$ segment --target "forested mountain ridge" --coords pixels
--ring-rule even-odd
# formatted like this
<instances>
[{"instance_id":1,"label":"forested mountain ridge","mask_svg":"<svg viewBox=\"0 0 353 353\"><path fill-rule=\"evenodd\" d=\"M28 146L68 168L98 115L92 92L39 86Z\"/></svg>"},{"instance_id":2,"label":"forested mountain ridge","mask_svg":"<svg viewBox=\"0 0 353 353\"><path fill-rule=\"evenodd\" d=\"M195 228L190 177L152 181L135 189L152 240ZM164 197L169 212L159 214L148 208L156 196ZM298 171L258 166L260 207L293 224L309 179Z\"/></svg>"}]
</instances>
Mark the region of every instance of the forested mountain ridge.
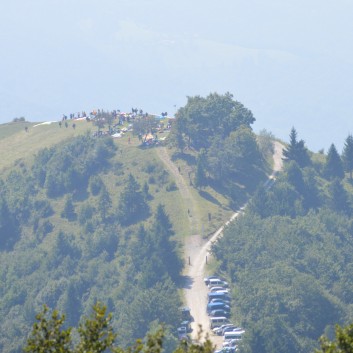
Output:
<instances>
[{"instance_id":1,"label":"forested mountain ridge","mask_svg":"<svg viewBox=\"0 0 353 353\"><path fill-rule=\"evenodd\" d=\"M352 156L352 137L348 136L341 157L333 144L326 155L322 153L315 155L307 150L303 141L297 139L297 131L293 128L290 135L290 142L284 151L284 170L270 188L260 187L253 196L243 216L226 229L223 237L214 245L212 250L222 269L234 285L234 300L237 304L233 314L249 330L241 350L245 352L309 352L318 346L318 339L324 333L332 338L335 324L344 324L351 323L353 319L352 254L353 247L352 208L352 180L350 176Z\"/></svg>"},{"instance_id":2,"label":"forested mountain ridge","mask_svg":"<svg viewBox=\"0 0 353 353\"><path fill-rule=\"evenodd\" d=\"M0 347L3 352L19 352L35 315L44 303L66 312L68 325L76 325L81 316L87 314L97 299L108 304L108 310L114 313L114 325L119 333L119 344L125 346L163 322L167 329L167 347L176 347L175 329L180 321L182 299L178 290L183 262L181 241L191 233L192 217L173 180L157 156L158 145L147 146L141 136L151 132L165 136L159 123L147 118L136 116L133 122L135 129L119 140L112 140L111 136L101 137L95 131L111 131L111 126L104 120L108 115L98 121L68 121L67 126L54 123L37 126L24 122L5 125L0 135L1 148L6 156L2 163L0 198L0 262L1 293ZM266 178L265 155L257 149L256 138L250 129L251 120L246 124L220 130L227 143L222 164L222 174L216 173L217 167L209 171L207 166L217 152L217 145L212 146L212 135L208 137L210 145L204 146L193 145L193 141L187 134L189 130L176 131L178 117L169 138L169 152L182 177L189 183L197 205L197 215L203 223L194 229L206 236L223 223L236 205L241 203L254 189L258 180ZM232 115L232 121L240 120L241 114L233 114L232 96L213 94L206 99L206 103L213 99L217 103L225 99L231 103L224 118ZM257 159L245 161L247 143L253 146ZM173 148L174 136L186 142L183 150ZM246 168L255 172L249 183L244 176ZM232 179L233 193L226 182L226 178ZM241 164L237 169L235 157ZM233 158L231 151L238 148Z\"/></svg>"},{"instance_id":3,"label":"forested mountain ridge","mask_svg":"<svg viewBox=\"0 0 353 353\"><path fill-rule=\"evenodd\" d=\"M348 137L342 155L333 144L327 153L312 154L293 128L284 153L284 170L270 187L260 187L270 173L274 136L264 130L257 137L250 128L254 121L252 113L228 93L223 95L213 93L206 97L189 97L186 105L177 112L176 119L163 125L152 117L136 115L132 123L134 131L114 141L110 136L114 118L104 111L96 121L68 122L67 128L56 123L38 126L25 122L0 126L0 145L5 157L1 162L0 215L0 313L0 349L4 352L20 352L35 315L44 303L66 312L68 325L76 325L82 315L87 315L96 300L104 301L114 316L113 325L118 333L118 343L125 347L155 328L163 321L167 326L166 351L170 353L176 344L175 330L181 319L179 308L183 301L179 290L183 285L180 277L185 259L181 244L196 232L206 238L227 220L234 211L250 199L244 215L226 229L223 237L214 245L212 252L217 261L208 266L225 276L231 284L234 301L232 319L246 329L243 352L308 352L314 348L321 333L330 333L334 323L345 323L352 320L351 256L352 244L351 204L352 138ZM159 147L163 149L188 188L194 201L192 209L157 153Z\"/></svg>"}]
</instances>

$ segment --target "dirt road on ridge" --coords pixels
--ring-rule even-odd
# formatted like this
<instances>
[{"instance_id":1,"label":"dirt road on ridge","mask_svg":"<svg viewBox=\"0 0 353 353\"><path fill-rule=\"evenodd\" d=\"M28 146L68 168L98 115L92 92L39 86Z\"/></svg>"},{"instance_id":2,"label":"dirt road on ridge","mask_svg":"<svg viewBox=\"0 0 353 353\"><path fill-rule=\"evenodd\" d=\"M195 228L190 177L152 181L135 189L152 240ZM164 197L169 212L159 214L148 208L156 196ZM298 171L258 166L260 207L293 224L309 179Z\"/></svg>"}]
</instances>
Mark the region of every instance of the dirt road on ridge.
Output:
<instances>
[{"instance_id":1,"label":"dirt road on ridge","mask_svg":"<svg viewBox=\"0 0 353 353\"><path fill-rule=\"evenodd\" d=\"M208 290L203 280L205 273L206 257L210 258L209 250L213 242L222 234L224 227L232 221L238 216L239 212L235 212L231 217L223 226L218 229L208 241L203 240L200 234L194 234L190 237L187 237L184 246L184 252L185 258L190 258L190 265L186 264L184 271L186 282L184 291L185 295L186 305L191 308L191 313L194 319L192 326L192 338L196 338L201 324L204 334L209 333L212 341L216 346L220 347L223 339L219 336L212 336L209 327L209 318L206 312L207 298L207 294ZM178 169L170 159L167 149L162 147L157 150L157 153L174 177L175 181L184 200L187 202L188 208L192 207L194 216L193 219L194 225L192 230L199 230L198 226L200 222L197 218L196 206L196 202L193 197L185 180L179 172ZM283 145L278 142L274 142L273 168L273 172L264 185L271 185L271 181L275 179L277 174L282 168L283 164L282 157Z\"/></svg>"}]
</instances>

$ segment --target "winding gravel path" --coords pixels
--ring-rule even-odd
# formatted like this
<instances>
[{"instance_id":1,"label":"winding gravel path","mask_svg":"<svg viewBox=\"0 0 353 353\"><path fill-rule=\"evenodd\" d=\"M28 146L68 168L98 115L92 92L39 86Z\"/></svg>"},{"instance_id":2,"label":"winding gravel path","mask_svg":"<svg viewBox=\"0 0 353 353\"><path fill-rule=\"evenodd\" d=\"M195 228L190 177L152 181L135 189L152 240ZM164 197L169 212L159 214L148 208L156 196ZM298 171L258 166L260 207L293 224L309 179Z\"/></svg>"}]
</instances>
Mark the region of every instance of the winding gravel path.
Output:
<instances>
[{"instance_id":1,"label":"winding gravel path","mask_svg":"<svg viewBox=\"0 0 353 353\"><path fill-rule=\"evenodd\" d=\"M228 221L223 226L218 229L208 241L204 241L199 233L186 238L184 249L185 258L189 258L191 263L186 265L184 270L185 282L184 294L185 294L186 305L191 309L191 313L194 319L192 326L192 338L196 338L200 327L202 327L204 338L208 333L212 341L219 348L222 342L222 337L218 336L211 336L211 332L209 328L209 318L206 312L207 298L208 290L203 280L205 275L206 258L210 259L210 247L222 233L225 226L231 222L239 215L239 211L234 213ZM194 216L193 221L198 225L194 224L193 229L198 229L200 221L196 216L197 205L191 193L188 185L170 158L168 152L165 147L158 149L157 153L174 177L175 181L184 200L187 202L188 208L192 207ZM274 142L273 168L273 172L265 184L270 188L278 173L282 168L283 164L282 158L283 146L280 142Z\"/></svg>"}]
</instances>

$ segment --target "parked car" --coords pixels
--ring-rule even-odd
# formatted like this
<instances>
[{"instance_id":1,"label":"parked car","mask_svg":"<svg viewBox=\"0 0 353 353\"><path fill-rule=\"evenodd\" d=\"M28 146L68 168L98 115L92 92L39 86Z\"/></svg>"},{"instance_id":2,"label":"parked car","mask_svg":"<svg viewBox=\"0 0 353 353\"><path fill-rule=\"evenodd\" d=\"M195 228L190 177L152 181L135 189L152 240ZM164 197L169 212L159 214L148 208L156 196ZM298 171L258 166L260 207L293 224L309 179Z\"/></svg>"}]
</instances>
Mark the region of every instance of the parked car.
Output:
<instances>
[{"instance_id":1,"label":"parked car","mask_svg":"<svg viewBox=\"0 0 353 353\"><path fill-rule=\"evenodd\" d=\"M219 286L213 286L215 287L211 287L209 291L210 292L224 291L224 292L228 293L228 291L225 287Z\"/></svg>"},{"instance_id":2,"label":"parked car","mask_svg":"<svg viewBox=\"0 0 353 353\"><path fill-rule=\"evenodd\" d=\"M215 327L219 327L224 324L229 323L229 320L225 317L211 317L210 320L210 328L211 330L215 328Z\"/></svg>"},{"instance_id":3,"label":"parked car","mask_svg":"<svg viewBox=\"0 0 353 353\"><path fill-rule=\"evenodd\" d=\"M230 327L225 327L222 331L222 335L223 337L225 333L228 332L232 332L243 331L243 328L237 327L233 326L235 327L228 326Z\"/></svg>"},{"instance_id":4,"label":"parked car","mask_svg":"<svg viewBox=\"0 0 353 353\"><path fill-rule=\"evenodd\" d=\"M234 348L238 345L239 341L238 339L230 339L232 340L223 343L223 347L234 347Z\"/></svg>"},{"instance_id":5,"label":"parked car","mask_svg":"<svg viewBox=\"0 0 353 353\"><path fill-rule=\"evenodd\" d=\"M224 340L225 342L228 341L235 339L239 341L241 340L243 335L246 332L243 330L241 331L235 331L225 332L224 335Z\"/></svg>"},{"instance_id":6,"label":"parked car","mask_svg":"<svg viewBox=\"0 0 353 353\"><path fill-rule=\"evenodd\" d=\"M210 288L216 286L222 286L227 288L228 287L228 283L227 282L222 280L218 278L212 278L214 279L210 279L208 283L208 287Z\"/></svg>"},{"instance_id":7,"label":"parked car","mask_svg":"<svg viewBox=\"0 0 353 353\"><path fill-rule=\"evenodd\" d=\"M209 312L220 309L227 311L230 311L230 306L222 303L209 303L206 309L207 313L211 313ZM222 316L221 314L220 316Z\"/></svg>"},{"instance_id":8,"label":"parked car","mask_svg":"<svg viewBox=\"0 0 353 353\"><path fill-rule=\"evenodd\" d=\"M189 321L189 322L193 321L193 318L190 311L190 308L187 307L183 307L180 309L181 311L183 321Z\"/></svg>"},{"instance_id":9,"label":"parked car","mask_svg":"<svg viewBox=\"0 0 353 353\"><path fill-rule=\"evenodd\" d=\"M234 353L236 352L236 348L234 347L223 347L222 349L218 350L217 350L213 353Z\"/></svg>"},{"instance_id":10,"label":"parked car","mask_svg":"<svg viewBox=\"0 0 353 353\"><path fill-rule=\"evenodd\" d=\"M230 305L230 300L219 298L214 298L216 299L211 299L210 303L222 303L228 305Z\"/></svg>"},{"instance_id":11,"label":"parked car","mask_svg":"<svg viewBox=\"0 0 353 353\"><path fill-rule=\"evenodd\" d=\"M204 278L204 282L207 286L208 285L210 280L213 279L218 279L222 280L218 277L220 276L209 276Z\"/></svg>"},{"instance_id":12,"label":"parked car","mask_svg":"<svg viewBox=\"0 0 353 353\"><path fill-rule=\"evenodd\" d=\"M213 293L208 293L208 302L209 302L213 299L220 299L229 300L231 299L229 295L229 294L221 292L211 292Z\"/></svg>"},{"instance_id":13,"label":"parked car","mask_svg":"<svg viewBox=\"0 0 353 353\"><path fill-rule=\"evenodd\" d=\"M178 327L177 329L178 335L178 339L181 340L187 339L188 335L187 337L187 332L185 327Z\"/></svg>"},{"instance_id":14,"label":"parked car","mask_svg":"<svg viewBox=\"0 0 353 353\"><path fill-rule=\"evenodd\" d=\"M191 322L186 320L184 321L180 324L180 327L184 327L188 333L192 331L190 323Z\"/></svg>"},{"instance_id":15,"label":"parked car","mask_svg":"<svg viewBox=\"0 0 353 353\"><path fill-rule=\"evenodd\" d=\"M212 317L217 317L221 316L228 317L230 316L230 311L222 309L216 309L218 310L213 310L208 314Z\"/></svg>"},{"instance_id":16,"label":"parked car","mask_svg":"<svg viewBox=\"0 0 353 353\"><path fill-rule=\"evenodd\" d=\"M222 335L224 329L229 328L227 327L231 328L235 328L235 325L231 323L222 325L221 326L214 329L213 328L213 333L217 335Z\"/></svg>"}]
</instances>

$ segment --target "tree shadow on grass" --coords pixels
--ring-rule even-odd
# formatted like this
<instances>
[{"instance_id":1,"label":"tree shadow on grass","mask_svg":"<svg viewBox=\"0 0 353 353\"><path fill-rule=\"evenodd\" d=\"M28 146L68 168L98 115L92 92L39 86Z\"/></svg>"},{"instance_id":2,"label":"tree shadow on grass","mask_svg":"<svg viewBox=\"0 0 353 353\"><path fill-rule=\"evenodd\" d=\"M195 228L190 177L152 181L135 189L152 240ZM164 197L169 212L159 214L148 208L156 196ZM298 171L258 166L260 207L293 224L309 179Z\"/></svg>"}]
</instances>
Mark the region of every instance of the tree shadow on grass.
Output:
<instances>
[{"instance_id":1,"label":"tree shadow on grass","mask_svg":"<svg viewBox=\"0 0 353 353\"><path fill-rule=\"evenodd\" d=\"M87 188L81 188L76 190L72 193L73 199L73 201L77 202L79 201L81 202L88 199L89 195L88 191L87 193Z\"/></svg>"},{"instance_id":2,"label":"tree shadow on grass","mask_svg":"<svg viewBox=\"0 0 353 353\"><path fill-rule=\"evenodd\" d=\"M189 166L197 164L196 163L196 157L192 155L184 153L176 152L171 156L171 159L173 162L179 159L185 161Z\"/></svg>"},{"instance_id":3,"label":"tree shadow on grass","mask_svg":"<svg viewBox=\"0 0 353 353\"><path fill-rule=\"evenodd\" d=\"M178 282L178 287L182 289L191 289L192 285L193 285L194 281L190 276L180 276L180 280Z\"/></svg>"},{"instance_id":4,"label":"tree shadow on grass","mask_svg":"<svg viewBox=\"0 0 353 353\"><path fill-rule=\"evenodd\" d=\"M217 206L221 206L221 203L215 198L210 194L207 192L203 190L199 190L199 195L205 199L211 202L212 203L216 204Z\"/></svg>"}]
</instances>

